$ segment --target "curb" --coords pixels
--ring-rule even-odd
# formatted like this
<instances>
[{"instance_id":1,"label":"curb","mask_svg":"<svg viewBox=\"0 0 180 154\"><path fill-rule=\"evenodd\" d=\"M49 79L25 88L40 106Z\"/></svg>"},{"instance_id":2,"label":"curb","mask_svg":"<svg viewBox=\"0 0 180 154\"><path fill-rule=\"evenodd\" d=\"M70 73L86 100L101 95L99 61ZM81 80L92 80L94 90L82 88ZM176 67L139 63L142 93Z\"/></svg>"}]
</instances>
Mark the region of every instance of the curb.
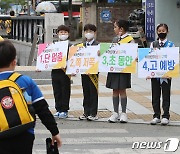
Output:
<instances>
[{"instance_id":1,"label":"curb","mask_svg":"<svg viewBox=\"0 0 180 154\"><path fill-rule=\"evenodd\" d=\"M136 119L134 120L130 120L126 123L120 123L119 121L116 123L125 124L129 124L127 123L132 124L140 124L151 125L150 122L143 121L142 119ZM72 121L86 121L84 120L79 120L79 118L73 117L69 117L65 119L61 119L56 117L54 118L59 121L60 120L67 121L65 120ZM180 121L170 121L170 123L166 126L180 126ZM104 122L108 123L110 122L108 122L108 118L101 118L95 121L88 121L91 122ZM156 124L160 126L160 125L163 126L161 124ZM114 123L110 123L111 124L112 124Z\"/></svg>"}]
</instances>

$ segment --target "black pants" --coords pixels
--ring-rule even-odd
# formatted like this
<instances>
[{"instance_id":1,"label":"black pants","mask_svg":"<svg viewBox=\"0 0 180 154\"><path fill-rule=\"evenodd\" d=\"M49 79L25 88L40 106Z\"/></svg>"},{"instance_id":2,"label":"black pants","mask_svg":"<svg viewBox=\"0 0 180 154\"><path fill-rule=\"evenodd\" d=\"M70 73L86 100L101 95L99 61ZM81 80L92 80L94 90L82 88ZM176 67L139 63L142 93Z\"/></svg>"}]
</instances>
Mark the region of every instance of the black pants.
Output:
<instances>
[{"instance_id":1,"label":"black pants","mask_svg":"<svg viewBox=\"0 0 180 154\"><path fill-rule=\"evenodd\" d=\"M162 92L162 107L164 112L162 116L162 118L166 118L169 119L170 115L169 113L170 103L171 84L171 80L169 79L168 78L168 83L164 82L161 84L160 85L160 81L155 78L153 79L151 79L152 93L152 104L154 112L154 113L153 117L160 118L161 112L160 108L160 104L161 90Z\"/></svg>"},{"instance_id":2,"label":"black pants","mask_svg":"<svg viewBox=\"0 0 180 154\"><path fill-rule=\"evenodd\" d=\"M83 92L84 98L83 100L84 114L88 116L91 115L91 116L95 116L97 115L98 105L98 91L88 75L81 75L82 82ZM97 77L98 79L98 74Z\"/></svg>"},{"instance_id":3,"label":"black pants","mask_svg":"<svg viewBox=\"0 0 180 154\"><path fill-rule=\"evenodd\" d=\"M0 139L0 154L32 154L33 143L35 138L34 135L27 132L23 133L17 136L9 138L4 139Z\"/></svg>"},{"instance_id":4,"label":"black pants","mask_svg":"<svg viewBox=\"0 0 180 154\"><path fill-rule=\"evenodd\" d=\"M71 88L70 78L68 77L62 69L55 69L51 71L52 83L53 89L55 100L55 107L58 112L67 112L69 109L70 94Z\"/></svg>"}]
</instances>

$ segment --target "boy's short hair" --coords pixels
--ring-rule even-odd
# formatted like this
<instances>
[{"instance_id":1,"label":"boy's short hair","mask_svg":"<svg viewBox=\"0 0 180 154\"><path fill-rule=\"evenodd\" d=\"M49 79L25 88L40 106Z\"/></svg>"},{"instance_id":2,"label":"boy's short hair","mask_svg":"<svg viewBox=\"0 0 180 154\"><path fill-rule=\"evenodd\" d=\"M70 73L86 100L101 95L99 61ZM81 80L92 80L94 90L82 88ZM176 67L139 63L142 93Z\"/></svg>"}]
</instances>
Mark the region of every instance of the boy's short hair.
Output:
<instances>
[{"instance_id":1,"label":"boy's short hair","mask_svg":"<svg viewBox=\"0 0 180 154\"><path fill-rule=\"evenodd\" d=\"M96 32L97 29L95 25L91 24L86 24L84 27L84 31L88 30L92 30L92 31Z\"/></svg>"},{"instance_id":2,"label":"boy's short hair","mask_svg":"<svg viewBox=\"0 0 180 154\"><path fill-rule=\"evenodd\" d=\"M127 20L123 20L119 19L121 20L116 21L117 26L120 28L122 27L125 31L128 31L129 29L129 22Z\"/></svg>"},{"instance_id":3,"label":"boy's short hair","mask_svg":"<svg viewBox=\"0 0 180 154\"><path fill-rule=\"evenodd\" d=\"M59 27L58 25L57 32L58 33L59 33L59 31L63 31L61 30L66 31L69 33L70 31L69 27L65 25L60 25Z\"/></svg>"},{"instance_id":4,"label":"boy's short hair","mask_svg":"<svg viewBox=\"0 0 180 154\"><path fill-rule=\"evenodd\" d=\"M4 41L0 41L0 68L2 68L9 67L10 63L16 58L16 50L14 46L10 41L6 40Z\"/></svg>"}]
</instances>

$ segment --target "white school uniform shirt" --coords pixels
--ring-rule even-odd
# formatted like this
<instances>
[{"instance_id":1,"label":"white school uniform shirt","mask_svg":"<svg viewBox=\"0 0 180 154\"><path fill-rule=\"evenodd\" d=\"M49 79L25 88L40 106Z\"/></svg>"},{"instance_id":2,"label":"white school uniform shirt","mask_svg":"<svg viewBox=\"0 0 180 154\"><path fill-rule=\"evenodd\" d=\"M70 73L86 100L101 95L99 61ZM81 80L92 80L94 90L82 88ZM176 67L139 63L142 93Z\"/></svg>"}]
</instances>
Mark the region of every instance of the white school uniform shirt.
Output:
<instances>
[{"instance_id":1,"label":"white school uniform shirt","mask_svg":"<svg viewBox=\"0 0 180 154\"><path fill-rule=\"evenodd\" d=\"M165 44L167 40L167 37L166 39L162 41L159 39L158 42L159 40L159 45L161 45L161 43ZM153 48L153 41L150 45L150 48ZM175 45L172 46L175 47Z\"/></svg>"},{"instance_id":2,"label":"white school uniform shirt","mask_svg":"<svg viewBox=\"0 0 180 154\"><path fill-rule=\"evenodd\" d=\"M123 34L122 36L118 36L119 40L123 39L128 36L130 35L127 33ZM133 39L130 43L135 43Z\"/></svg>"},{"instance_id":3,"label":"white school uniform shirt","mask_svg":"<svg viewBox=\"0 0 180 154\"><path fill-rule=\"evenodd\" d=\"M86 46L91 46L95 40L93 38L90 42L86 41Z\"/></svg>"}]
</instances>

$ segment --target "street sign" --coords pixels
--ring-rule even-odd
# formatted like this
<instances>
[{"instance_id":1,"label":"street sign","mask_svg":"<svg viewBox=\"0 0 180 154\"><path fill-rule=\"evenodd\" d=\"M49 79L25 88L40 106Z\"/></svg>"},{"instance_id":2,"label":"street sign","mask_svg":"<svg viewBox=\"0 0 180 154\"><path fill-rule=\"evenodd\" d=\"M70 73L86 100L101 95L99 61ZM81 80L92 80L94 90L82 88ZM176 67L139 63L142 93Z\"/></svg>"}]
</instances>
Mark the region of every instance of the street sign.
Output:
<instances>
[{"instance_id":1,"label":"street sign","mask_svg":"<svg viewBox=\"0 0 180 154\"><path fill-rule=\"evenodd\" d=\"M110 10L103 10L100 15L101 21L104 22L110 22L112 18L112 15Z\"/></svg>"}]
</instances>

